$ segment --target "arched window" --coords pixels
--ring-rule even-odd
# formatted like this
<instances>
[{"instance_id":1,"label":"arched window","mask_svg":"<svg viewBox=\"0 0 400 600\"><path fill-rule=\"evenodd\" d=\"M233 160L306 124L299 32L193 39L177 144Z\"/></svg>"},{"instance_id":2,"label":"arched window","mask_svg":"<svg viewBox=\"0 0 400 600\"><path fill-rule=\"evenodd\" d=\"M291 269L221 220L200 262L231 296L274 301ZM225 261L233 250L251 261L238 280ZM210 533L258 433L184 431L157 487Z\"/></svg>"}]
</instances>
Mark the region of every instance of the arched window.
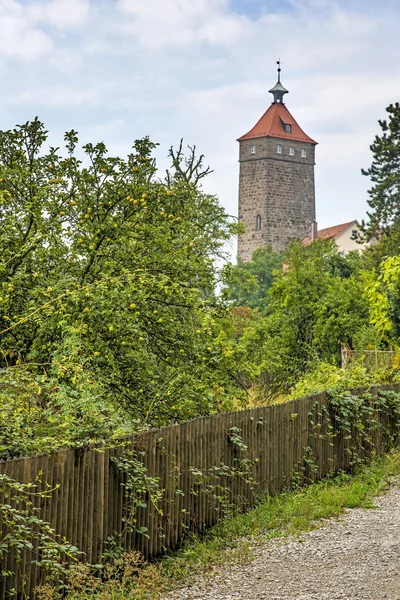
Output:
<instances>
[{"instance_id":1,"label":"arched window","mask_svg":"<svg viewBox=\"0 0 400 600\"><path fill-rule=\"evenodd\" d=\"M261 229L261 215L257 215L256 218L256 231L260 231Z\"/></svg>"}]
</instances>

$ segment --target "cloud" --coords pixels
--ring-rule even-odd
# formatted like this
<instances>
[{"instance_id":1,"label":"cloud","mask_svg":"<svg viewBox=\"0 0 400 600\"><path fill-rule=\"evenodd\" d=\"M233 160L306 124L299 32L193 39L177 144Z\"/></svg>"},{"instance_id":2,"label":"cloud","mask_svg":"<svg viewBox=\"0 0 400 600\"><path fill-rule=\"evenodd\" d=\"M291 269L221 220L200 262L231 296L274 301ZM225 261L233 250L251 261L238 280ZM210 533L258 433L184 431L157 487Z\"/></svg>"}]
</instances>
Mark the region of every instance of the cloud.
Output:
<instances>
[{"instance_id":1,"label":"cloud","mask_svg":"<svg viewBox=\"0 0 400 600\"><path fill-rule=\"evenodd\" d=\"M79 28L83 26L88 22L90 10L90 4L89 0L49 0L45 2L34 1L29 7L28 10L30 17L33 21L63 30L73 28Z\"/></svg>"},{"instance_id":2,"label":"cloud","mask_svg":"<svg viewBox=\"0 0 400 600\"><path fill-rule=\"evenodd\" d=\"M1 26L0 43L0 57L8 58L7 57L23 59L29 62L37 60L50 51L53 47L53 43L50 37L42 31L35 28L32 23L29 16L28 11L23 5L15 0L0 0L0 22Z\"/></svg>"},{"instance_id":3,"label":"cloud","mask_svg":"<svg viewBox=\"0 0 400 600\"><path fill-rule=\"evenodd\" d=\"M10 101L17 105L20 104L35 104L39 103L42 107L47 107L51 108L58 107L78 107L82 106L89 107L98 105L100 102L101 94L98 90L92 89L73 88L63 84L45 87L40 86L40 89L25 90L19 97L11 97Z\"/></svg>"},{"instance_id":4,"label":"cloud","mask_svg":"<svg viewBox=\"0 0 400 600\"><path fill-rule=\"evenodd\" d=\"M232 12L228 0L161 0L146 0L118 0L117 5L119 11L129 17L122 27L124 32L133 35L141 46L153 49L186 47L193 44L206 43L213 45L228 45L238 39L242 30L249 21L245 16Z\"/></svg>"}]
</instances>

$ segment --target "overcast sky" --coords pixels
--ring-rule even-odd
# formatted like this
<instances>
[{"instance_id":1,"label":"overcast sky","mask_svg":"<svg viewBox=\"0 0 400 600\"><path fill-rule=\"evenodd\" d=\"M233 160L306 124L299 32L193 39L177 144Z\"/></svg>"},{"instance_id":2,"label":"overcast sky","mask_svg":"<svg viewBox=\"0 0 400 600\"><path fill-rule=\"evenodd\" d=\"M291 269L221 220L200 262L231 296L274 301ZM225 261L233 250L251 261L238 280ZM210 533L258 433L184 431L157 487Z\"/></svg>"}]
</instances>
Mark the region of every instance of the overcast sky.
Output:
<instances>
[{"instance_id":1,"label":"overcast sky","mask_svg":"<svg viewBox=\"0 0 400 600\"><path fill-rule=\"evenodd\" d=\"M400 100L400 0L175 0L0 0L0 129L8 129L37 115L51 132L51 143L60 145L64 131L73 128L79 130L82 142L105 141L112 153L127 154L135 139L147 135L160 144L158 154L160 167L165 168L168 148L182 137L205 155L214 172L205 184L206 190L217 194L230 214L237 214L238 170L238 137L248 132L269 106L272 98L268 91L276 81L276 59L282 59L282 82L290 93L285 97L287 106L306 133L317 141L316 164L317 217L320 228L365 216L368 182L359 172L372 162L369 146L379 129L377 120L384 117L386 105Z\"/></svg>"}]
</instances>

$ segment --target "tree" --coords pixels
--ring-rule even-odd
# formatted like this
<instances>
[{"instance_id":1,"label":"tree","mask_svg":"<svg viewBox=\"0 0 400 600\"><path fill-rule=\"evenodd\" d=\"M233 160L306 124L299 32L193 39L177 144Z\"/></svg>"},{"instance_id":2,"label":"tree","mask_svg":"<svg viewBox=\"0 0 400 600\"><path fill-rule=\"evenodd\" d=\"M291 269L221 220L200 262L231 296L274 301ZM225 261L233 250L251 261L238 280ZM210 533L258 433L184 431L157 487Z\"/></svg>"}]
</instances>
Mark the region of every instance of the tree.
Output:
<instances>
[{"instance_id":1,"label":"tree","mask_svg":"<svg viewBox=\"0 0 400 600\"><path fill-rule=\"evenodd\" d=\"M336 246L331 242L322 240L305 247L302 243L291 244L286 252L284 260L285 266L276 276L270 291L270 301L264 317L257 321L244 332L241 342L250 363L257 366L258 375L265 395L272 396L289 390L305 373L313 369L318 362L323 361L338 364L340 360L340 344L344 343L353 346L359 331L368 321L368 303L362 292L363 286L360 280L350 275L351 263L339 256Z\"/></svg>"},{"instance_id":2,"label":"tree","mask_svg":"<svg viewBox=\"0 0 400 600\"><path fill-rule=\"evenodd\" d=\"M381 237L389 235L393 226L400 227L400 102L387 106L388 119L378 121L382 131L382 135L376 135L374 141L370 147L373 154L373 160L371 166L367 169L362 171L363 175L370 177L373 185L368 192L369 196L368 204L372 210L368 213L368 222L362 226L368 240L375 236Z\"/></svg>"},{"instance_id":3,"label":"tree","mask_svg":"<svg viewBox=\"0 0 400 600\"><path fill-rule=\"evenodd\" d=\"M264 309L268 303L268 292L272 285L274 278L274 272L282 267L283 255L280 253L273 251L270 244L265 248L259 248L253 252L251 261L241 261L235 266L230 265L225 269L224 274L225 287L224 292L226 298L235 306L247 305L252 308Z\"/></svg>"},{"instance_id":4,"label":"tree","mask_svg":"<svg viewBox=\"0 0 400 600\"><path fill-rule=\"evenodd\" d=\"M228 391L233 382L230 361L212 341L214 330L226 309L214 293L216 267L214 259L222 254L223 244L237 230L214 196L204 194L197 185L202 176L202 157L197 161L193 152L186 163L186 177L181 176L182 148L175 154L171 151L174 165L165 182L159 180L152 154L155 145L147 138L135 142L131 153L126 158L110 157L103 143L84 145L84 160L79 160L78 137L74 130L65 134L66 156L56 148L44 151L47 134L42 123L36 120L0 134L0 370L27 369L41 384L42 394L40 402L57 404L61 398L98 397L122 404L132 416L143 422L156 424L213 412L230 397Z\"/></svg>"}]
</instances>

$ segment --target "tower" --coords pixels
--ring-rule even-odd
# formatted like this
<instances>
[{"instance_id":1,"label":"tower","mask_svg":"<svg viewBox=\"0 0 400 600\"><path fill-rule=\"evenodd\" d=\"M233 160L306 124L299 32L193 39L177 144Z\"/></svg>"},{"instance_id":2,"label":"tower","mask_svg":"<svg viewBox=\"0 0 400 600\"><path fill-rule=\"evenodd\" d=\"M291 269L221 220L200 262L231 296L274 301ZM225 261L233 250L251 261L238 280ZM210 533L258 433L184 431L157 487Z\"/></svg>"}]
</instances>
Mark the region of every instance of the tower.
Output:
<instances>
[{"instance_id":1,"label":"tower","mask_svg":"<svg viewBox=\"0 0 400 600\"><path fill-rule=\"evenodd\" d=\"M282 86L280 62L278 62L278 81L270 91L273 95L273 102L261 118L249 132L238 139L240 148L239 161L240 165L239 178L239 221L243 223L246 229L245 233L239 236L238 247L238 258L245 261L250 260L254 250L271 244L274 250L282 250L291 241L305 236L310 230L315 218L315 195L314 172L316 142L305 134L286 107L283 100L288 91Z\"/></svg>"}]
</instances>

